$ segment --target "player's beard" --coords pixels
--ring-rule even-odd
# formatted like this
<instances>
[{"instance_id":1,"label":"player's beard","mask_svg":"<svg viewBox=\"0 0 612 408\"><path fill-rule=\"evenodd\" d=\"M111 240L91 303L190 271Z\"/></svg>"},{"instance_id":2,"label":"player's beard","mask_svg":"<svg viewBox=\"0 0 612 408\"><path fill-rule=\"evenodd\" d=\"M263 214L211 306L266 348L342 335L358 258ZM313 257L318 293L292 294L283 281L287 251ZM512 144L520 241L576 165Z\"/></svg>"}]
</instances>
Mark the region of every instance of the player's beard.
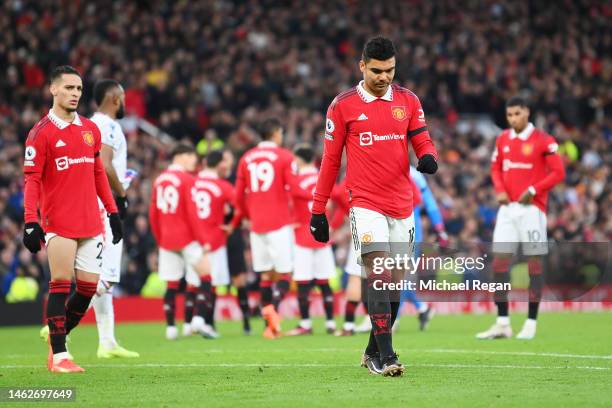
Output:
<instances>
[{"instance_id":1,"label":"player's beard","mask_svg":"<svg viewBox=\"0 0 612 408\"><path fill-rule=\"evenodd\" d=\"M125 108L123 103L121 103L118 110L117 109L116 115L116 119L122 119L125 115Z\"/></svg>"}]
</instances>

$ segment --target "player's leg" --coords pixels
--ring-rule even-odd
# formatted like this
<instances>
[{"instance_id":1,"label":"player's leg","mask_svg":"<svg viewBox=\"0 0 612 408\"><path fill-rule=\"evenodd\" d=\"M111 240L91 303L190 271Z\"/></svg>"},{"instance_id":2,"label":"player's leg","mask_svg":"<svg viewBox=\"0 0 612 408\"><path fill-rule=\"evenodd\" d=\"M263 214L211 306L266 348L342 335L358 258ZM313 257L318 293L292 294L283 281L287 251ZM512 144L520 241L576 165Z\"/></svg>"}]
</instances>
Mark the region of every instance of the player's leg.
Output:
<instances>
[{"instance_id":1,"label":"player's leg","mask_svg":"<svg viewBox=\"0 0 612 408\"><path fill-rule=\"evenodd\" d=\"M527 256L528 270L530 282L529 287L529 295L528 316L521 330L517 335L518 339L528 340L534 338L536 334L537 318L544 283L543 276L543 261L542 257L548 253L547 236L547 224L546 215L538 208L534 205L524 206L524 211L521 224L521 241L524 254Z\"/></svg>"},{"instance_id":2,"label":"player's leg","mask_svg":"<svg viewBox=\"0 0 612 408\"><path fill-rule=\"evenodd\" d=\"M260 274L260 287L262 316L267 324L263 334L265 338L274 339L280 335L280 330L279 325L280 319L273 304L273 281L274 275L273 270L274 264L267 243L267 234L261 234L250 232L250 239L252 262L253 268L255 272Z\"/></svg>"},{"instance_id":3,"label":"player's leg","mask_svg":"<svg viewBox=\"0 0 612 408\"><path fill-rule=\"evenodd\" d=\"M163 307L166 320L166 338L169 340L176 340L178 337L178 330L175 323L176 303L176 295L179 288L179 283L185 272L185 263L181 255L175 251L171 251L160 248L158 259L158 271L160 279L166 282L166 291L164 295L164 302Z\"/></svg>"},{"instance_id":4,"label":"player's leg","mask_svg":"<svg viewBox=\"0 0 612 408\"><path fill-rule=\"evenodd\" d=\"M333 252L331 246L329 246L314 250L314 276L316 285L318 286L321 292L326 318L326 330L328 334L333 334L336 329L333 313L334 307L334 294L329 284L329 280L335 273L335 261Z\"/></svg>"},{"instance_id":5,"label":"player's leg","mask_svg":"<svg viewBox=\"0 0 612 408\"><path fill-rule=\"evenodd\" d=\"M294 231L291 226L284 226L278 230L268 233L268 242L274 265L274 269L277 274L276 287L274 299L275 307L277 311L281 301L283 300L289 291L291 282L291 274L294 268L294 250L295 244Z\"/></svg>"},{"instance_id":6,"label":"player's leg","mask_svg":"<svg viewBox=\"0 0 612 408\"><path fill-rule=\"evenodd\" d=\"M51 279L49 283L49 293L46 311L46 317L49 330L49 339L50 349L48 363L48 370L62 372L62 368L69 359L66 347L66 302L70 293L71 284L74 273L77 245L77 241L52 234L46 234L47 250Z\"/></svg>"},{"instance_id":7,"label":"player's leg","mask_svg":"<svg viewBox=\"0 0 612 408\"><path fill-rule=\"evenodd\" d=\"M184 323L182 333L183 336L189 336L193 334L192 325L192 320L194 316L195 305L195 301L197 294L199 290L199 284L196 286L187 283L185 294L184 309Z\"/></svg>"},{"instance_id":8,"label":"player's leg","mask_svg":"<svg viewBox=\"0 0 612 408\"><path fill-rule=\"evenodd\" d=\"M212 330L211 333L214 338L220 338L219 334L216 332L214 318L217 295L217 288L229 285L230 281L228 262L227 251L226 247L224 246L217 249L210 254L210 258L212 267L212 282L213 288L211 302L211 306L208 310L208 313L205 320Z\"/></svg>"},{"instance_id":9,"label":"player's leg","mask_svg":"<svg viewBox=\"0 0 612 408\"><path fill-rule=\"evenodd\" d=\"M182 249L181 253L186 265L188 265L186 278L193 279L192 284L195 284L195 277L193 271L199 277L199 292L196 297L196 302L197 318L192 319L192 322L199 321L191 326L196 326L204 338L215 339L220 336L215 332L211 325L212 321L206 321L206 317L210 319L210 311L212 308L213 297L212 276L212 262L210 254L204 252L203 247L197 242L192 242ZM206 323L202 324L200 318Z\"/></svg>"},{"instance_id":10,"label":"player's leg","mask_svg":"<svg viewBox=\"0 0 612 408\"><path fill-rule=\"evenodd\" d=\"M313 286L314 273L313 273L315 265L314 256L315 250L297 245L295 247L295 266L293 278L297 285L297 293L299 310L301 319L298 326L286 333L288 336L307 335L312 334L312 322L310 318L310 293Z\"/></svg>"},{"instance_id":11,"label":"player's leg","mask_svg":"<svg viewBox=\"0 0 612 408\"><path fill-rule=\"evenodd\" d=\"M112 244L112 234L109 223L108 217L104 217L105 227L105 244L102 255L102 270L96 293L92 300L91 304L94 308L99 338L99 344L97 352L98 358L109 358L116 357L133 358L140 357L138 353L126 349L118 344L114 331L115 323L112 288L120 281L121 259L123 247L123 240L116 244Z\"/></svg>"},{"instance_id":12,"label":"player's leg","mask_svg":"<svg viewBox=\"0 0 612 408\"><path fill-rule=\"evenodd\" d=\"M345 267L345 271L349 277L345 291L346 302L345 307L345 321L342 329L334 333L338 336L347 336L355 334L355 313L359 304L362 300L362 287L361 283L362 267L357 264L357 255L353 244L351 241L349 245L347 258ZM369 322L369 318L367 315L365 320ZM372 329L369 327L367 331L368 332Z\"/></svg>"},{"instance_id":13,"label":"player's leg","mask_svg":"<svg viewBox=\"0 0 612 408\"><path fill-rule=\"evenodd\" d=\"M235 230L228 238L227 242L228 264L232 284L237 290L238 303L242 313L243 321L243 332L248 335L251 333L250 320L250 313L246 277L247 266L244 256L244 244L240 230Z\"/></svg>"},{"instance_id":14,"label":"player's leg","mask_svg":"<svg viewBox=\"0 0 612 408\"><path fill-rule=\"evenodd\" d=\"M354 276L349 274L345 292L346 296L346 300L343 326L341 330L336 331L335 336L350 336L354 334L355 330L355 314L361 300L361 276Z\"/></svg>"},{"instance_id":15,"label":"player's leg","mask_svg":"<svg viewBox=\"0 0 612 408\"><path fill-rule=\"evenodd\" d=\"M357 249L357 255L361 254L361 263L364 265L367 279L367 299L372 327L368 344L365 350L365 356L375 357L379 353L381 363L394 355L391 334L392 317L389 290L384 290L383 285L392 281L391 271L383 267L379 274L372 271L376 259L383 259L389 257L389 229L386 216L367 209L353 207L350 212L351 227L354 244Z\"/></svg>"},{"instance_id":16,"label":"player's leg","mask_svg":"<svg viewBox=\"0 0 612 408\"><path fill-rule=\"evenodd\" d=\"M510 282L510 269L513 255L518 248L518 243L520 239L517 226L515 222L516 203L508 205L502 205L499 209L493 235L493 258L492 262L493 278L496 283L506 283ZM477 339L491 339L508 338L512 336L512 329L510 323L507 291L497 291L494 295L495 302L497 309L497 318L495 323L487 330L476 335Z\"/></svg>"}]
</instances>

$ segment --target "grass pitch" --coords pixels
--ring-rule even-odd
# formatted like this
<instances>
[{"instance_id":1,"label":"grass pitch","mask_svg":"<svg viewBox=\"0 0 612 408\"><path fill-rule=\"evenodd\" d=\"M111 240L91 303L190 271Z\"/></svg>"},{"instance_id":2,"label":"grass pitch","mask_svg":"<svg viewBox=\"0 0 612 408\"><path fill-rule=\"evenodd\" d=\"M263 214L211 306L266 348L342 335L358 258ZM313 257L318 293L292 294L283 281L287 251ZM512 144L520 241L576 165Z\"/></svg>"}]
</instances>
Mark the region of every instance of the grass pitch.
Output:
<instances>
[{"instance_id":1,"label":"grass pitch","mask_svg":"<svg viewBox=\"0 0 612 408\"><path fill-rule=\"evenodd\" d=\"M402 317L400 332L394 336L394 345L407 369L403 378L386 378L370 375L358 363L367 339L366 335L338 338L324 334L323 321L315 321L315 335L267 341L260 336L261 320L252 321L256 333L249 337L243 336L238 322L221 322L218 327L224 338L213 341L194 336L173 342L164 340L164 326L160 324L141 324L119 325L115 331L123 346L141 352L141 358L128 360L100 360L96 358L97 334L95 325L81 326L73 333L70 348L75 360L88 371L83 374L61 375L48 373L45 366L47 348L38 337L39 327L0 328L0 387L75 387L78 406L127 406L280 407L386 407L390 406L435 407L553 407L612 406L612 313L545 313L540 316L537 338L531 341L509 340L477 341L473 334L487 328L493 321L493 316L435 316L427 332L417 332L415 317ZM525 316L516 314L512 318L515 332L519 330ZM282 328L291 329L296 322L285 321ZM13 405L21 407L38 405L20 403Z\"/></svg>"}]
</instances>

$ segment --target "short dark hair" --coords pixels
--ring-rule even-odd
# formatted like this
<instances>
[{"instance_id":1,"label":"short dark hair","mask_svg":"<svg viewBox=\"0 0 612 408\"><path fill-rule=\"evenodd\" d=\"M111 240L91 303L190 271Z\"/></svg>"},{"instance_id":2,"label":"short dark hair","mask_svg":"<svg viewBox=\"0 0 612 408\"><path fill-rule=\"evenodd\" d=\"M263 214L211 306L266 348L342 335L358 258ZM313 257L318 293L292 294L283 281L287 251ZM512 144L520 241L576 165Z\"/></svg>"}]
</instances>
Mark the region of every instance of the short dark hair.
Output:
<instances>
[{"instance_id":1,"label":"short dark hair","mask_svg":"<svg viewBox=\"0 0 612 408\"><path fill-rule=\"evenodd\" d=\"M294 155L298 157L307 163L311 163L314 159L315 153L313 148L308 144L298 144L294 149Z\"/></svg>"},{"instance_id":2,"label":"short dark hair","mask_svg":"<svg viewBox=\"0 0 612 408\"><path fill-rule=\"evenodd\" d=\"M195 147L191 144L184 142L180 143L174 147L171 153L171 157L173 160L175 156L188 153L192 153L195 154L196 152Z\"/></svg>"},{"instance_id":3,"label":"short dark hair","mask_svg":"<svg viewBox=\"0 0 612 408\"><path fill-rule=\"evenodd\" d=\"M362 58L365 63L372 59L380 60L382 61L387 60L395 56L396 51L393 42L389 39L385 37L380 36L369 39L364 46L362 54Z\"/></svg>"},{"instance_id":4,"label":"short dark hair","mask_svg":"<svg viewBox=\"0 0 612 408\"><path fill-rule=\"evenodd\" d=\"M275 118L271 118L263 121L259 128L260 133L263 140L269 140L276 131L282 128L281 121Z\"/></svg>"},{"instance_id":5,"label":"short dark hair","mask_svg":"<svg viewBox=\"0 0 612 408\"><path fill-rule=\"evenodd\" d=\"M518 106L519 107L529 108L528 104L525 98L518 96L514 96L510 98L509 98L506 103L506 108Z\"/></svg>"},{"instance_id":6,"label":"short dark hair","mask_svg":"<svg viewBox=\"0 0 612 408\"><path fill-rule=\"evenodd\" d=\"M81 79L81 76L79 72L73 67L68 65L63 65L55 68L51 71L50 77L50 81L51 83L55 81L60 78L63 74L73 74L79 76Z\"/></svg>"},{"instance_id":7,"label":"short dark hair","mask_svg":"<svg viewBox=\"0 0 612 408\"><path fill-rule=\"evenodd\" d=\"M220 149L210 151L205 157L206 166L210 168L214 168L223 160L224 150Z\"/></svg>"},{"instance_id":8,"label":"short dark hair","mask_svg":"<svg viewBox=\"0 0 612 408\"><path fill-rule=\"evenodd\" d=\"M94 100L99 107L102 103L106 95L111 89L120 87L120 83L112 79L101 79L95 83L93 92Z\"/></svg>"}]
</instances>

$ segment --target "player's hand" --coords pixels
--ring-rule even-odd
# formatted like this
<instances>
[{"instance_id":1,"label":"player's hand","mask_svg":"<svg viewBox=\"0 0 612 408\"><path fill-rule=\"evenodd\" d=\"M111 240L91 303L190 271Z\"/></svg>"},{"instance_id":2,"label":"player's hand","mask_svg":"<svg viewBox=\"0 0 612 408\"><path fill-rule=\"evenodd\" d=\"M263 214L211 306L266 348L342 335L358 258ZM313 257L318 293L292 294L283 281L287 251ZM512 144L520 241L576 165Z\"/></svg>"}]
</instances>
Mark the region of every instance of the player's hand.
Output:
<instances>
[{"instance_id":1,"label":"player's hand","mask_svg":"<svg viewBox=\"0 0 612 408\"><path fill-rule=\"evenodd\" d=\"M325 243L329 241L329 225L325 213L321 214L312 214L310 222L310 231L314 239L319 242Z\"/></svg>"},{"instance_id":2,"label":"player's hand","mask_svg":"<svg viewBox=\"0 0 612 408\"><path fill-rule=\"evenodd\" d=\"M115 196L115 199L116 205L118 209L120 219L123 220L125 219L127 215L127 211L129 204L127 197L127 196L122 197L120 196Z\"/></svg>"},{"instance_id":3,"label":"player's hand","mask_svg":"<svg viewBox=\"0 0 612 408\"><path fill-rule=\"evenodd\" d=\"M501 193L497 193L496 196L497 201L500 205L504 205L509 204L510 201L508 196L506 192L499 192Z\"/></svg>"},{"instance_id":4,"label":"player's hand","mask_svg":"<svg viewBox=\"0 0 612 408\"><path fill-rule=\"evenodd\" d=\"M419 159L417 167L417 171L428 174L433 174L437 172L438 166L434 156L430 154L426 154Z\"/></svg>"},{"instance_id":5,"label":"player's hand","mask_svg":"<svg viewBox=\"0 0 612 408\"><path fill-rule=\"evenodd\" d=\"M448 235L445 230L441 230L436 232L437 236L436 235L436 240L439 247L439 248L444 249L449 247L450 243Z\"/></svg>"},{"instance_id":6,"label":"player's hand","mask_svg":"<svg viewBox=\"0 0 612 408\"><path fill-rule=\"evenodd\" d=\"M220 229L224 231L227 236L228 234L228 236L232 234L234 230L234 227L230 224L224 224L220 226Z\"/></svg>"},{"instance_id":7,"label":"player's hand","mask_svg":"<svg viewBox=\"0 0 612 408\"><path fill-rule=\"evenodd\" d=\"M37 253L41 248L41 241L46 244L45 238L45 234L38 222L32 222L24 224L23 245L32 253Z\"/></svg>"},{"instance_id":8,"label":"player's hand","mask_svg":"<svg viewBox=\"0 0 612 408\"><path fill-rule=\"evenodd\" d=\"M113 238L112 241L113 244L117 244L123 237L123 232L122 223L118 213L111 213L108 215Z\"/></svg>"},{"instance_id":9,"label":"player's hand","mask_svg":"<svg viewBox=\"0 0 612 408\"><path fill-rule=\"evenodd\" d=\"M524 204L524 205L531 204L532 201L534 196L529 190L524 191L519 198L519 203Z\"/></svg>"}]
</instances>

